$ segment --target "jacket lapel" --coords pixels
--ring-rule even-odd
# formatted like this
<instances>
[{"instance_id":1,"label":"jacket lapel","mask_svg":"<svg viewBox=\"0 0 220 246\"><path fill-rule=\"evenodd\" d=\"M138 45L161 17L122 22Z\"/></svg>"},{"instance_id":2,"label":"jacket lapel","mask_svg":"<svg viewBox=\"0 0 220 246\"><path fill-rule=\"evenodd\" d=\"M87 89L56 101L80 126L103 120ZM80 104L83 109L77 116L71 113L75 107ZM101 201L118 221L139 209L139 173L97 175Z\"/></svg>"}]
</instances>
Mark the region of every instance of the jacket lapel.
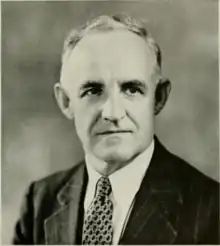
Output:
<instances>
[{"instance_id":1,"label":"jacket lapel","mask_svg":"<svg viewBox=\"0 0 220 246\"><path fill-rule=\"evenodd\" d=\"M175 184L175 174L172 174L171 165L172 160L169 151L168 153L156 138L155 140L155 150L151 162L137 194L135 202L124 233L119 243L122 244L169 244L173 243L178 233L177 228L178 218L182 204L182 198L180 192Z\"/></svg>"},{"instance_id":2,"label":"jacket lapel","mask_svg":"<svg viewBox=\"0 0 220 246\"><path fill-rule=\"evenodd\" d=\"M78 230L77 226L79 222L79 216L82 215L80 209L83 208L83 194L86 181L85 169L85 165L80 165L72 178L60 191L57 196L58 204L54 212L50 217L46 219L44 223L46 244L76 244L77 240L77 234Z\"/></svg>"}]
</instances>

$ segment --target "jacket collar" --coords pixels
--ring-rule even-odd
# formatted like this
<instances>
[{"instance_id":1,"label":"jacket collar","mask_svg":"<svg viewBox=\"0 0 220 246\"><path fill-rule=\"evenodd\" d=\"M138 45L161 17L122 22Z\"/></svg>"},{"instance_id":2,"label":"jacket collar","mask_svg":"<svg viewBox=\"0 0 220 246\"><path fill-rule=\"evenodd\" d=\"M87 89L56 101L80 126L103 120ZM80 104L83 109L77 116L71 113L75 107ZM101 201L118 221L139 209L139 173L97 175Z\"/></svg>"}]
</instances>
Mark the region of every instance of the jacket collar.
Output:
<instances>
[{"instance_id":1,"label":"jacket collar","mask_svg":"<svg viewBox=\"0 0 220 246\"><path fill-rule=\"evenodd\" d=\"M119 243L122 244L169 244L173 243L178 233L177 225L179 216L183 201L182 200L182 196L178 186L176 174L174 170L174 158L160 143L155 136L155 150L150 163L149 167L143 180L140 188L136 196L136 200L127 224L123 235Z\"/></svg>"},{"instance_id":2,"label":"jacket collar","mask_svg":"<svg viewBox=\"0 0 220 246\"><path fill-rule=\"evenodd\" d=\"M76 167L74 174L67 184L66 183L60 191L57 196L58 203L54 210L53 214L48 218L44 222L46 244L76 244L78 236L81 234L79 232L80 228L80 224L83 220L83 198L87 181L87 176L85 170L85 163L82 163Z\"/></svg>"},{"instance_id":3,"label":"jacket collar","mask_svg":"<svg viewBox=\"0 0 220 246\"><path fill-rule=\"evenodd\" d=\"M176 174L173 168L175 164L172 155L161 145L155 136L155 149L149 166L136 197L135 203L131 213L123 235L119 242L121 244L168 244L173 243L178 234L177 225L179 216L183 201L177 182ZM83 223L83 200L85 193L85 189L87 182L87 174L85 170L85 163L83 162L75 168L75 172L69 182L64 185L57 196L58 203L52 215L46 219L44 224L46 240L46 244L77 244L77 234L81 235L79 223Z\"/></svg>"}]
</instances>

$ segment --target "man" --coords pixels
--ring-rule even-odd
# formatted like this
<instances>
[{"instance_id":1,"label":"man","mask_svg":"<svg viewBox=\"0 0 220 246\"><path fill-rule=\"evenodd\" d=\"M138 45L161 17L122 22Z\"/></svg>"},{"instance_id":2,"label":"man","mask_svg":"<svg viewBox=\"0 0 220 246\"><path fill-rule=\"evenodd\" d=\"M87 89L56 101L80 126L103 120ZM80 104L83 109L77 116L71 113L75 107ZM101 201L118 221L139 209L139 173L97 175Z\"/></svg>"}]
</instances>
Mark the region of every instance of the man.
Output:
<instances>
[{"instance_id":1,"label":"man","mask_svg":"<svg viewBox=\"0 0 220 246\"><path fill-rule=\"evenodd\" d=\"M161 70L161 54L158 46L141 23L128 16L117 16L101 16L87 24L79 30L71 32L64 45L60 83L56 84L54 88L56 99L61 110L66 117L74 122L85 153L85 161L69 170L60 172L33 183L30 187L23 205L22 214L16 226L14 244L218 244L219 217L218 210L218 184L179 158L168 152L154 135L154 123L155 117L163 108L167 100L171 87L169 80L163 78Z\"/></svg>"}]
</instances>

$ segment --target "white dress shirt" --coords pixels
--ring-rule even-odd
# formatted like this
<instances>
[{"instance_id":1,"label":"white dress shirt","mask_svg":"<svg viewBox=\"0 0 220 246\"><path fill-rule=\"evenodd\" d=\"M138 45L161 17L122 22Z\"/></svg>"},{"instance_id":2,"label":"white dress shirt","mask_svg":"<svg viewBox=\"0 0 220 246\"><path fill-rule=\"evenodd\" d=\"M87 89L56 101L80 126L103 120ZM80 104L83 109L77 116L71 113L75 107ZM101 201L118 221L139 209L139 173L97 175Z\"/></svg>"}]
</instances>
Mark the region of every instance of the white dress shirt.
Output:
<instances>
[{"instance_id":1,"label":"white dress shirt","mask_svg":"<svg viewBox=\"0 0 220 246\"><path fill-rule=\"evenodd\" d=\"M112 192L110 197L113 203L114 208L113 213L113 244L118 244L119 240L123 234L126 225L131 211L133 207L135 196L138 190L149 165L154 149L154 139L149 147L129 164L118 170L110 175L109 178L112 188ZM84 212L86 213L94 197L95 193L96 184L98 180L102 175L96 171L93 167L92 163L101 161L94 156L90 154L86 154L85 158L88 172L88 183L84 203Z\"/></svg>"}]
</instances>

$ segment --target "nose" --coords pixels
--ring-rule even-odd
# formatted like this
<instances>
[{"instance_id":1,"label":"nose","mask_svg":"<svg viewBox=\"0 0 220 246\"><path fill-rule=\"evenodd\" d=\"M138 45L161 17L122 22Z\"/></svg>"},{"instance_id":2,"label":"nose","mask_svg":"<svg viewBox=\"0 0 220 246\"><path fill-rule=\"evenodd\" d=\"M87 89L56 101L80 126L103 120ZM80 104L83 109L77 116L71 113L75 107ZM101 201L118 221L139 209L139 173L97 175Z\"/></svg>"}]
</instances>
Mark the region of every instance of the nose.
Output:
<instances>
[{"instance_id":1,"label":"nose","mask_svg":"<svg viewBox=\"0 0 220 246\"><path fill-rule=\"evenodd\" d=\"M123 118L124 118L126 113L121 99L120 96L121 95L112 95L114 96L109 96L103 106L102 111L102 117L103 119L108 121L117 122Z\"/></svg>"}]
</instances>

